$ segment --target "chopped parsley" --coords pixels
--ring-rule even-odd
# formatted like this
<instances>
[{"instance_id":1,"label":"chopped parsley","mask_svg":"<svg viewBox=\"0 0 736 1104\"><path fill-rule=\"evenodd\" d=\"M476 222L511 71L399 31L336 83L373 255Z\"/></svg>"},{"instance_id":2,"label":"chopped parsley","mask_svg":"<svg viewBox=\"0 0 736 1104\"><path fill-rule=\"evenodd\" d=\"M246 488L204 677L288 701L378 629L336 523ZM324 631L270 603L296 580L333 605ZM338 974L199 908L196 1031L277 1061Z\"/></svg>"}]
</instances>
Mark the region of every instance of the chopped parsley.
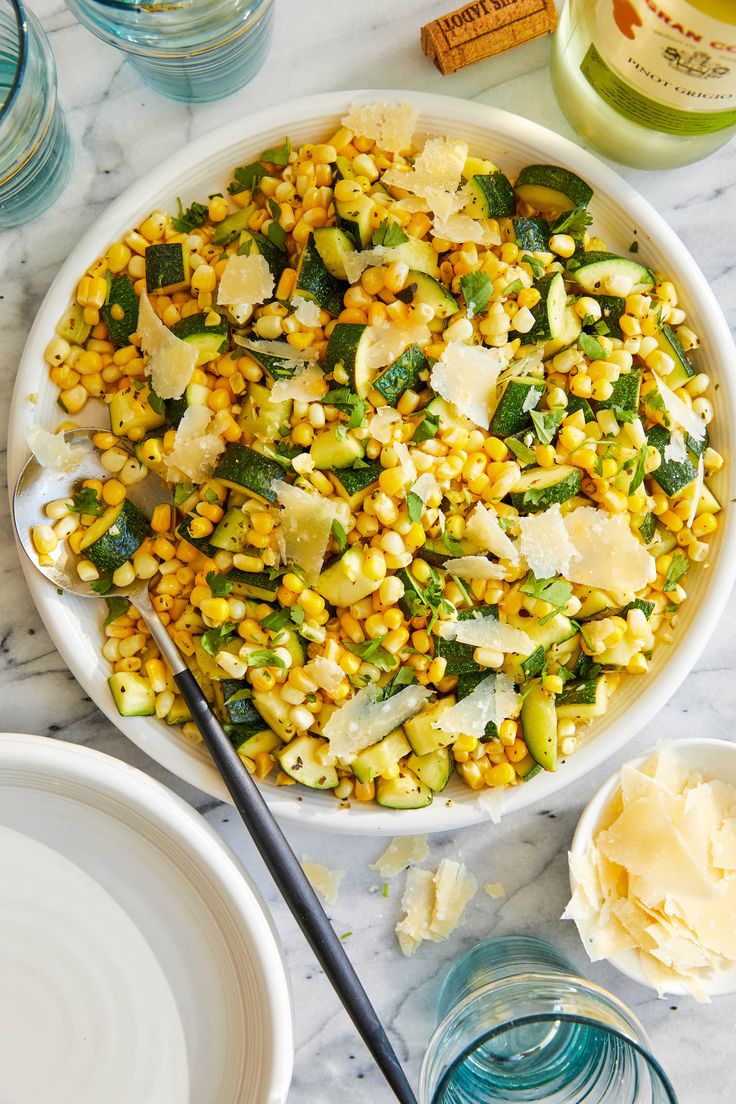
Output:
<instances>
[{"instance_id":1,"label":"chopped parsley","mask_svg":"<svg viewBox=\"0 0 736 1104\"><path fill-rule=\"evenodd\" d=\"M587 357L591 360L607 360L608 354L601 344L596 338L589 334L581 333L578 342L580 348Z\"/></svg>"},{"instance_id":2,"label":"chopped parsley","mask_svg":"<svg viewBox=\"0 0 736 1104\"><path fill-rule=\"evenodd\" d=\"M413 491L409 491L406 497L406 502L409 520L413 523L421 521L424 503L420 495Z\"/></svg>"},{"instance_id":3,"label":"chopped parsley","mask_svg":"<svg viewBox=\"0 0 736 1104\"><path fill-rule=\"evenodd\" d=\"M96 490L90 487L83 487L73 495L72 504L72 512L98 517L105 512L106 506L101 502Z\"/></svg>"},{"instance_id":4,"label":"chopped parsley","mask_svg":"<svg viewBox=\"0 0 736 1104\"><path fill-rule=\"evenodd\" d=\"M507 447L523 464L534 464L536 461L535 455L531 449L521 441L513 437L509 437L504 440Z\"/></svg>"},{"instance_id":5,"label":"chopped parsley","mask_svg":"<svg viewBox=\"0 0 736 1104\"><path fill-rule=\"evenodd\" d=\"M685 554L679 548L674 551L670 565L667 571L663 588L664 592L669 592L675 590L680 580L687 572L690 566L690 562Z\"/></svg>"},{"instance_id":6,"label":"chopped parsley","mask_svg":"<svg viewBox=\"0 0 736 1104\"><path fill-rule=\"evenodd\" d=\"M232 583L225 574L209 571L206 576L206 581L212 593L216 597L225 597L232 591Z\"/></svg>"},{"instance_id":7,"label":"chopped parsley","mask_svg":"<svg viewBox=\"0 0 736 1104\"><path fill-rule=\"evenodd\" d=\"M564 233L576 239L581 239L584 235L587 228L594 220L585 207L577 207L560 215L550 227L551 235Z\"/></svg>"},{"instance_id":8,"label":"chopped parsley","mask_svg":"<svg viewBox=\"0 0 736 1104\"><path fill-rule=\"evenodd\" d=\"M530 413L537 437L542 445L549 445L552 441L565 415L565 410L553 410L541 412L532 409Z\"/></svg>"},{"instance_id":9,"label":"chopped parsley","mask_svg":"<svg viewBox=\"0 0 736 1104\"><path fill-rule=\"evenodd\" d=\"M521 262L529 265L535 278L539 278L543 276L545 271L544 266L538 259L527 253L526 253L521 257Z\"/></svg>"},{"instance_id":10,"label":"chopped parsley","mask_svg":"<svg viewBox=\"0 0 736 1104\"><path fill-rule=\"evenodd\" d=\"M178 212L178 216L172 219L173 228L179 233L183 233L187 234L194 230L204 225L208 217L208 206L199 202L195 201L185 211L180 198L177 198Z\"/></svg>"},{"instance_id":11,"label":"chopped parsley","mask_svg":"<svg viewBox=\"0 0 736 1104\"><path fill-rule=\"evenodd\" d=\"M248 165L239 167L234 170L234 179L228 187L228 191L232 196L248 189L254 189L263 177L269 174L266 165L285 166L288 162L291 151L290 141L287 137L282 146L263 151L258 160Z\"/></svg>"},{"instance_id":12,"label":"chopped parsley","mask_svg":"<svg viewBox=\"0 0 736 1104\"><path fill-rule=\"evenodd\" d=\"M388 218L384 218L372 235L372 244L375 246L383 246L388 248L401 245L409 240L408 236L397 222Z\"/></svg>"},{"instance_id":13,"label":"chopped parsley","mask_svg":"<svg viewBox=\"0 0 736 1104\"><path fill-rule=\"evenodd\" d=\"M460 287L466 305L467 317L471 319L485 309L493 293L494 287L490 278L485 272L470 272L460 277Z\"/></svg>"},{"instance_id":14,"label":"chopped parsley","mask_svg":"<svg viewBox=\"0 0 736 1104\"><path fill-rule=\"evenodd\" d=\"M439 430L439 416L428 411L425 411L422 419L418 424L413 435L412 440L419 443L426 440L433 439L437 434Z\"/></svg>"},{"instance_id":15,"label":"chopped parsley","mask_svg":"<svg viewBox=\"0 0 736 1104\"><path fill-rule=\"evenodd\" d=\"M332 522L331 529L332 534L338 546L339 551L341 552L345 550L347 543L347 535L344 528L340 522L335 518Z\"/></svg>"},{"instance_id":16,"label":"chopped parsley","mask_svg":"<svg viewBox=\"0 0 736 1104\"><path fill-rule=\"evenodd\" d=\"M126 613L129 607L129 601L123 597L113 596L105 599L108 608L108 612L103 623L105 628L110 625Z\"/></svg>"},{"instance_id":17,"label":"chopped parsley","mask_svg":"<svg viewBox=\"0 0 736 1104\"><path fill-rule=\"evenodd\" d=\"M343 642L343 646L366 662L370 662L383 672L394 670L398 663L398 659L381 646L387 635L386 633L377 638L359 643L355 643L348 641Z\"/></svg>"},{"instance_id":18,"label":"chopped parsley","mask_svg":"<svg viewBox=\"0 0 736 1104\"><path fill-rule=\"evenodd\" d=\"M238 626L234 623L226 622L219 626L208 630L202 635L200 639L203 649L210 655L214 657L221 651L227 641L233 634Z\"/></svg>"},{"instance_id":19,"label":"chopped parsley","mask_svg":"<svg viewBox=\"0 0 736 1104\"><path fill-rule=\"evenodd\" d=\"M545 579L538 579L530 571L520 588L520 592L546 602L554 607L553 611L540 619L541 626L561 611L566 607L572 596L573 592L572 586L565 580L556 576Z\"/></svg>"}]
</instances>

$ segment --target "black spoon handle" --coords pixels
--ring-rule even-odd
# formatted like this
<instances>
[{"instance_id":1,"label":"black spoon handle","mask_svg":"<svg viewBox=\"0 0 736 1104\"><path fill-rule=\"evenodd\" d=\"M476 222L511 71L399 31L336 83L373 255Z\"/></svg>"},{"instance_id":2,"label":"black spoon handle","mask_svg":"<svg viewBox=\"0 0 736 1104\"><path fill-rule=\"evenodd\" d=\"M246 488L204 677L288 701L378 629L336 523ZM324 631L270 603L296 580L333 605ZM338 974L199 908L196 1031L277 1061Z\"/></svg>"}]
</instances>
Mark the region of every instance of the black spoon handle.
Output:
<instances>
[{"instance_id":1,"label":"black spoon handle","mask_svg":"<svg viewBox=\"0 0 736 1104\"><path fill-rule=\"evenodd\" d=\"M404 1104L417 1104L400 1062L370 1001L344 949L295 855L261 794L211 710L191 672L186 669L173 675L198 728L244 822L275 882L340 999L398 1100Z\"/></svg>"}]
</instances>

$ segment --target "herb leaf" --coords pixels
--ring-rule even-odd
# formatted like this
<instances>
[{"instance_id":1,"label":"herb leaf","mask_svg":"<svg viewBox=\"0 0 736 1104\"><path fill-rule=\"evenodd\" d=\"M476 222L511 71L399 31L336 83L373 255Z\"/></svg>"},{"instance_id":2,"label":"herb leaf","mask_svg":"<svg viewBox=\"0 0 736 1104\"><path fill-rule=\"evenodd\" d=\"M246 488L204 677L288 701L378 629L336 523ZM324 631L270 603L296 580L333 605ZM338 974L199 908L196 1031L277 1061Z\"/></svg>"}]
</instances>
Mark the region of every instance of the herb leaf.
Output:
<instances>
[{"instance_id":1,"label":"herb leaf","mask_svg":"<svg viewBox=\"0 0 736 1104\"><path fill-rule=\"evenodd\" d=\"M113 582L111 576L103 576L98 579L90 582L90 588L96 593L100 595L105 595L113 589Z\"/></svg>"},{"instance_id":2,"label":"herb leaf","mask_svg":"<svg viewBox=\"0 0 736 1104\"><path fill-rule=\"evenodd\" d=\"M523 289L524 285L521 279L516 279L509 284L503 291L504 297L509 297L517 294L521 290Z\"/></svg>"},{"instance_id":3,"label":"herb leaf","mask_svg":"<svg viewBox=\"0 0 736 1104\"><path fill-rule=\"evenodd\" d=\"M194 492L194 486L190 483L183 482L175 484L173 500L174 506L177 507L187 500Z\"/></svg>"},{"instance_id":4,"label":"herb leaf","mask_svg":"<svg viewBox=\"0 0 736 1104\"><path fill-rule=\"evenodd\" d=\"M415 491L409 491L406 497L406 502L409 519L413 524L421 520L424 504L423 499Z\"/></svg>"},{"instance_id":5,"label":"herb leaf","mask_svg":"<svg viewBox=\"0 0 736 1104\"><path fill-rule=\"evenodd\" d=\"M566 607L573 593L573 588L568 582L556 576L545 579L538 579L530 571L523 583L519 588L520 592L529 595L546 602L553 606L554 610L541 619L541 624L545 623Z\"/></svg>"},{"instance_id":6,"label":"herb leaf","mask_svg":"<svg viewBox=\"0 0 736 1104\"><path fill-rule=\"evenodd\" d=\"M409 240L408 236L397 222L388 218L384 218L372 235L372 245L377 246L394 247L403 244Z\"/></svg>"},{"instance_id":7,"label":"herb leaf","mask_svg":"<svg viewBox=\"0 0 736 1104\"><path fill-rule=\"evenodd\" d=\"M642 485L645 475L645 467L648 451L647 447L645 446L639 451L633 475L628 488L628 494L631 495Z\"/></svg>"},{"instance_id":8,"label":"herb leaf","mask_svg":"<svg viewBox=\"0 0 736 1104\"><path fill-rule=\"evenodd\" d=\"M232 591L232 582L228 579L227 575L211 571L206 574L206 581L212 593L216 597L225 597Z\"/></svg>"},{"instance_id":9,"label":"herb leaf","mask_svg":"<svg viewBox=\"0 0 736 1104\"><path fill-rule=\"evenodd\" d=\"M358 656L366 662L370 662L382 671L391 671L398 665L398 659L381 646L387 635L387 633L377 638L360 643L344 642L343 646Z\"/></svg>"},{"instance_id":10,"label":"herb leaf","mask_svg":"<svg viewBox=\"0 0 736 1104\"><path fill-rule=\"evenodd\" d=\"M675 590L679 581L687 572L690 566L690 562L685 554L678 548L673 553L671 562L666 574L663 592L669 592Z\"/></svg>"},{"instance_id":11,"label":"herb leaf","mask_svg":"<svg viewBox=\"0 0 736 1104\"><path fill-rule=\"evenodd\" d=\"M376 701L384 701L393 696L409 685L413 684L415 677L413 670L409 667L400 667L392 677L381 690Z\"/></svg>"},{"instance_id":12,"label":"herb leaf","mask_svg":"<svg viewBox=\"0 0 736 1104\"><path fill-rule=\"evenodd\" d=\"M257 649L247 653L246 660L249 668L260 668L270 666L277 666L283 671L287 668L283 659L279 656L271 649Z\"/></svg>"},{"instance_id":13,"label":"herb leaf","mask_svg":"<svg viewBox=\"0 0 736 1104\"><path fill-rule=\"evenodd\" d=\"M223 623L221 626L207 630L201 637L201 645L208 654L214 657L223 647L226 642L236 629L236 623Z\"/></svg>"},{"instance_id":14,"label":"herb leaf","mask_svg":"<svg viewBox=\"0 0 736 1104\"><path fill-rule=\"evenodd\" d=\"M126 613L129 607L129 603L127 599L117 596L112 596L105 599L108 608L108 612L103 623L105 628L111 624Z\"/></svg>"},{"instance_id":15,"label":"herb leaf","mask_svg":"<svg viewBox=\"0 0 736 1104\"><path fill-rule=\"evenodd\" d=\"M335 518L332 522L331 528L332 534L338 546L339 551L341 552L345 550L347 543L347 535L344 528L340 522Z\"/></svg>"},{"instance_id":16,"label":"herb leaf","mask_svg":"<svg viewBox=\"0 0 736 1104\"><path fill-rule=\"evenodd\" d=\"M504 440L507 447L523 464L534 464L536 461L535 455L531 449L521 441L513 437L509 437Z\"/></svg>"},{"instance_id":17,"label":"herb leaf","mask_svg":"<svg viewBox=\"0 0 736 1104\"><path fill-rule=\"evenodd\" d=\"M106 507L100 500L99 496L94 488L88 487L83 487L73 495L73 500L72 512L98 517L102 515L105 511Z\"/></svg>"},{"instance_id":18,"label":"herb leaf","mask_svg":"<svg viewBox=\"0 0 736 1104\"><path fill-rule=\"evenodd\" d=\"M560 215L550 227L550 235L565 233L576 239L582 238L587 228L594 221L585 207L576 207Z\"/></svg>"},{"instance_id":19,"label":"herb leaf","mask_svg":"<svg viewBox=\"0 0 736 1104\"><path fill-rule=\"evenodd\" d=\"M359 396L346 387L341 387L329 391L324 398L325 403L336 406L340 410L349 415L347 428L356 428L362 425L365 417L365 401Z\"/></svg>"},{"instance_id":20,"label":"herb leaf","mask_svg":"<svg viewBox=\"0 0 736 1104\"><path fill-rule=\"evenodd\" d=\"M165 400L156 393L151 383L149 383L149 392L147 398L148 404L154 412L160 415L164 415L165 411Z\"/></svg>"},{"instance_id":21,"label":"herb leaf","mask_svg":"<svg viewBox=\"0 0 736 1104\"><path fill-rule=\"evenodd\" d=\"M181 199L177 198L178 211L179 211L178 217L172 219L173 228L180 233L188 233L204 225L208 217L208 206L195 201L184 211L182 204Z\"/></svg>"},{"instance_id":22,"label":"herb leaf","mask_svg":"<svg viewBox=\"0 0 736 1104\"><path fill-rule=\"evenodd\" d=\"M532 409L530 413L537 437L542 445L549 445L552 441L565 415L565 410L552 410L541 412Z\"/></svg>"},{"instance_id":23,"label":"herb leaf","mask_svg":"<svg viewBox=\"0 0 736 1104\"><path fill-rule=\"evenodd\" d=\"M582 332L578 340L579 347L590 360L603 360L607 359L608 354L598 340L591 335Z\"/></svg>"},{"instance_id":24,"label":"herb leaf","mask_svg":"<svg viewBox=\"0 0 736 1104\"><path fill-rule=\"evenodd\" d=\"M266 150L261 153L259 160L262 163L271 164L279 166L285 166L288 162L291 151L291 142L287 136L280 147L272 148Z\"/></svg>"},{"instance_id":25,"label":"herb leaf","mask_svg":"<svg viewBox=\"0 0 736 1104\"><path fill-rule=\"evenodd\" d=\"M275 633L284 628L289 623L291 610L288 608L281 608L269 614L264 618L260 622L261 627Z\"/></svg>"},{"instance_id":26,"label":"herb leaf","mask_svg":"<svg viewBox=\"0 0 736 1104\"><path fill-rule=\"evenodd\" d=\"M471 319L485 309L493 293L493 284L489 276L484 272L470 272L460 277L460 287L466 305L467 317Z\"/></svg>"},{"instance_id":27,"label":"herb leaf","mask_svg":"<svg viewBox=\"0 0 736 1104\"><path fill-rule=\"evenodd\" d=\"M544 265L536 258L525 252L520 261L529 265L535 278L541 278L545 273Z\"/></svg>"}]
</instances>

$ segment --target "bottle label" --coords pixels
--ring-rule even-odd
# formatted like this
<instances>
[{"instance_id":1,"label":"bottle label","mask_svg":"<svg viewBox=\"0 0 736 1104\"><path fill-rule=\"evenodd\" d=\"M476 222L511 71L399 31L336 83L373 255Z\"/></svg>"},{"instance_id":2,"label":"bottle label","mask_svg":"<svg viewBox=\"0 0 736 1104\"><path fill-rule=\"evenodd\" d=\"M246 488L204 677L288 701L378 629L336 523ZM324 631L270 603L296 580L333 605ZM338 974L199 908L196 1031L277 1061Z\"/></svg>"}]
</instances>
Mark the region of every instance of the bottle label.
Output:
<instances>
[{"instance_id":1,"label":"bottle label","mask_svg":"<svg viewBox=\"0 0 736 1104\"><path fill-rule=\"evenodd\" d=\"M593 31L594 39L581 64L582 73L601 98L621 114L642 126L665 133L687 136L711 133L736 125L736 28L699 12L684 0L598 0Z\"/></svg>"}]
</instances>

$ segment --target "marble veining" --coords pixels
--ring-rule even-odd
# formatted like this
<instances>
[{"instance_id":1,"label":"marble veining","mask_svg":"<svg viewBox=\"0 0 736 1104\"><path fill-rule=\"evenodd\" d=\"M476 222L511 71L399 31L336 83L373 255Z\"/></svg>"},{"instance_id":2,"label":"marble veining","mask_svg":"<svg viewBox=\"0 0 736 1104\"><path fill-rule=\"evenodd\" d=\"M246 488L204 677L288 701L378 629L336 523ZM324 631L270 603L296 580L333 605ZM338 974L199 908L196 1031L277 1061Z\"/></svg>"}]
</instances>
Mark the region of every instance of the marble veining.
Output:
<instances>
[{"instance_id":1,"label":"marble veining","mask_svg":"<svg viewBox=\"0 0 736 1104\"><path fill-rule=\"evenodd\" d=\"M278 0L274 46L265 68L247 88L221 103L191 107L167 101L148 89L119 55L78 26L60 0L33 0L32 5L49 33L59 67L59 95L69 120L77 158L72 183L56 207L35 223L0 237L0 408L7 411L17 363L34 314L60 264L88 225L125 187L187 141L245 113L304 94L350 87L393 87L442 92L515 111L570 135L553 97L547 70L549 41L542 40L442 79L418 49L418 27L452 7L446 0L375 0L371 3ZM317 856L347 872L332 918L381 1014L412 1077L416 1075L433 1022L437 982L454 956L489 933L513 931L543 935L561 947L587 976L608 987L637 1011L685 1104L721 1104L734 1098L733 1054L736 996L702 1007L685 998L661 1000L604 964L589 965L573 927L558 920L567 898L566 850L583 803L614 767L613 761L547 802L504 821L433 838L430 861L460 856L483 882L502 881L507 896L493 902L482 891L470 905L465 925L447 944L425 945L411 960L400 957L393 937L403 879L393 879L387 899L368 865L385 843L289 830L296 851ZM11 537L6 498L1 496L0 561L4 600L0 608L0 705L5 730L30 731L93 746L146 770L199 808L243 860L271 906L286 951L293 983L298 1048L290 1104L340 1104L348 1090L352 1104L374 1104L391 1099L287 912L232 810L176 779L124 739L84 695L53 647L26 590ZM732 324L736 319L734 264L736 150L731 144L702 164L665 173L622 172L665 215L701 265ZM732 673L736 667L736 635L727 612L695 670L652 725L657 734L731 736L736 718ZM655 734L649 730L626 747L626 757L643 750Z\"/></svg>"}]
</instances>

